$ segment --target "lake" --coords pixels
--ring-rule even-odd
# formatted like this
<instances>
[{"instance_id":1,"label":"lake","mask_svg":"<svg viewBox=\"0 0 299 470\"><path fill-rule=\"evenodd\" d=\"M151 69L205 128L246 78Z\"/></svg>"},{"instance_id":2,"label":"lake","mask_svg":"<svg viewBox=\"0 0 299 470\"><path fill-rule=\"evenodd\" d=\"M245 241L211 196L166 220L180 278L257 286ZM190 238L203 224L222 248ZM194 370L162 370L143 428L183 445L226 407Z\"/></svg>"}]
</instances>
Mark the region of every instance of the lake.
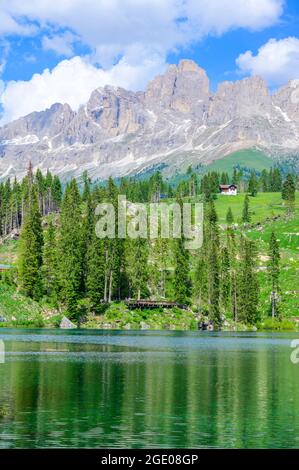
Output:
<instances>
[{"instance_id":1,"label":"lake","mask_svg":"<svg viewBox=\"0 0 299 470\"><path fill-rule=\"evenodd\" d=\"M299 448L299 365L291 362L291 341L299 336L294 333L238 333L122 331L19 329L0 329L0 338L5 344L5 363L0 364L0 448L49 448L54 447L83 448L154 448Z\"/></svg>"}]
</instances>

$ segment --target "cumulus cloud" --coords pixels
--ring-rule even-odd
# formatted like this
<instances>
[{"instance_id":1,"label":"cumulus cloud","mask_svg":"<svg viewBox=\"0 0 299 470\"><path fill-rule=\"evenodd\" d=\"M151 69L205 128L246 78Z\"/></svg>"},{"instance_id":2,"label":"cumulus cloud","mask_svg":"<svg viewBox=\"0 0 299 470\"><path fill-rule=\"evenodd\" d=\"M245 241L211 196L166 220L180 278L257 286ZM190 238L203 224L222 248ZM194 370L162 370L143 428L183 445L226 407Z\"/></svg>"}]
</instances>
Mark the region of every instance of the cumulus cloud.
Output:
<instances>
[{"instance_id":1,"label":"cumulus cloud","mask_svg":"<svg viewBox=\"0 0 299 470\"><path fill-rule=\"evenodd\" d=\"M254 31L270 26L276 23L283 12L284 0L237 0L188 0L185 4L185 8L193 35L197 29L202 34L211 34L220 35L233 28L245 28Z\"/></svg>"},{"instance_id":2,"label":"cumulus cloud","mask_svg":"<svg viewBox=\"0 0 299 470\"><path fill-rule=\"evenodd\" d=\"M98 51L99 59L104 53L106 61L109 50L112 55L111 60L124 53L126 48L134 44L151 45L152 49L166 51L179 45L184 45L190 41L196 40L208 34L221 34L232 28L248 28L253 30L269 26L276 22L282 13L284 0L217 0L77 0L65 0L58 2L51 0L2 0L1 9L6 16L12 23L8 31L22 26L25 17L29 22L36 22L41 26L66 28L77 34L85 44Z\"/></svg>"},{"instance_id":3,"label":"cumulus cloud","mask_svg":"<svg viewBox=\"0 0 299 470\"><path fill-rule=\"evenodd\" d=\"M255 30L270 26L278 21L283 11L284 0L208 0L67 0L56 2L49 0L1 0L0 13L0 31L3 35L16 34L34 34L34 26L43 37L42 44L44 49L51 50L70 59L59 64L51 71L45 70L27 82L8 82L0 99L4 112L4 120L7 121L37 109L40 110L56 101L69 102L75 109L87 98L91 89L103 84L114 84L133 89L141 89L147 81L164 68L167 54L181 47L185 47L209 35L220 35L233 28L244 28ZM85 59L76 57L72 59L74 42L78 41L89 48L90 54Z\"/></svg>"},{"instance_id":4,"label":"cumulus cloud","mask_svg":"<svg viewBox=\"0 0 299 470\"><path fill-rule=\"evenodd\" d=\"M35 74L30 81L12 81L7 84L2 94L0 102L5 110L5 114L0 124L10 121L34 111L40 111L46 109L56 102L67 103L75 110L82 104L87 102L93 90L108 83L115 86L120 86L129 89L137 89L141 83L145 85L149 76L154 76L164 71L165 63L157 57L146 59L140 64L132 66L123 59L116 65L109 70L99 69L81 57L77 56L69 60L65 60L61 62L51 71L47 69L41 74ZM0 82L0 95L1 93L1 80Z\"/></svg>"},{"instance_id":5,"label":"cumulus cloud","mask_svg":"<svg viewBox=\"0 0 299 470\"><path fill-rule=\"evenodd\" d=\"M289 81L287 80L299 78L299 39L295 37L289 37L281 40L271 39L259 49L255 56L252 51L248 51L240 55L236 61L240 71L247 74L255 75L259 75L268 81L269 85L274 87L282 85Z\"/></svg>"}]
</instances>

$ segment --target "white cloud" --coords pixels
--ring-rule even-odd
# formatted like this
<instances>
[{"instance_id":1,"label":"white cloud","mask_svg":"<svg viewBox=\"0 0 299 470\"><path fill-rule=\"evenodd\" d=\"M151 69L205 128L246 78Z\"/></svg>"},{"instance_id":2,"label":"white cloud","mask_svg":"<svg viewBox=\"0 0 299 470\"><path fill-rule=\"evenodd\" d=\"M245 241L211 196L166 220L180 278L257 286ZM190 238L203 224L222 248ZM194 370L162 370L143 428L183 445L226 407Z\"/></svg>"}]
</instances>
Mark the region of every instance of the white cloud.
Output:
<instances>
[{"instance_id":1,"label":"white cloud","mask_svg":"<svg viewBox=\"0 0 299 470\"><path fill-rule=\"evenodd\" d=\"M40 110L56 101L68 102L75 108L87 99L92 89L104 84L114 84L133 89L142 89L147 81L164 68L167 54L181 47L185 47L209 35L220 35L233 28L244 28L255 30L270 26L278 21L283 11L284 0L85 0L61 0L57 2L50 0L1 0L0 13L0 34L27 34L35 24L43 37L42 44L45 49L50 49L67 57L72 57L74 41L79 41L90 48L90 57L72 59L60 62L52 71L45 70L40 74L35 75L27 82L8 82L0 98L4 111L4 120L7 121L35 110Z\"/></svg>"},{"instance_id":2,"label":"white cloud","mask_svg":"<svg viewBox=\"0 0 299 470\"><path fill-rule=\"evenodd\" d=\"M0 41L0 77L2 74L6 66L7 60L10 50L10 45L8 41L4 40Z\"/></svg>"},{"instance_id":3,"label":"white cloud","mask_svg":"<svg viewBox=\"0 0 299 470\"><path fill-rule=\"evenodd\" d=\"M98 68L78 56L68 60L61 61L51 72L47 69L41 74L35 74L30 81L12 81L7 84L1 96L0 103L3 107L4 111L4 116L0 124L10 121L34 111L40 111L46 109L56 102L67 103L75 110L82 104L87 102L92 91L100 86L104 86L108 83L115 86L120 86L129 89L137 89L141 83L145 85L149 76L154 76L163 71L166 65L160 57L154 57L146 59L138 65L131 66L124 58L116 65L107 71ZM1 80L0 82L0 95L1 93Z\"/></svg>"},{"instance_id":4,"label":"white cloud","mask_svg":"<svg viewBox=\"0 0 299 470\"><path fill-rule=\"evenodd\" d=\"M244 28L255 31L272 25L276 23L283 12L284 0L198 0L188 0L186 3L186 13L192 27L192 34L196 30L206 35L211 34L220 35L231 29L238 28Z\"/></svg>"},{"instance_id":5,"label":"white cloud","mask_svg":"<svg viewBox=\"0 0 299 470\"><path fill-rule=\"evenodd\" d=\"M11 11L7 9L6 1L4 4L1 3L0 8L0 35L4 36L5 35L17 34L20 35L28 35L33 34L36 30L36 26L29 24L25 24L21 20L17 21L14 17Z\"/></svg>"},{"instance_id":6,"label":"white cloud","mask_svg":"<svg viewBox=\"0 0 299 470\"><path fill-rule=\"evenodd\" d=\"M242 54L237 58L236 62L241 72L253 75L259 75L268 81L269 85L275 87L285 84L289 80L299 78L299 39L294 36L279 40L271 39L259 49L255 56L252 51L248 51Z\"/></svg>"},{"instance_id":7,"label":"white cloud","mask_svg":"<svg viewBox=\"0 0 299 470\"><path fill-rule=\"evenodd\" d=\"M184 45L191 41L197 40L208 34L221 34L232 28L248 28L254 30L269 26L276 22L282 14L284 0L129 0L64 0L57 2L50 0L2 0L0 10L11 20L12 24L7 30L20 27L21 20L36 21L43 27L67 28L79 36L83 42L98 52L99 61L103 55L107 62L109 54L111 62L116 57L125 53L126 49L134 44L141 44L151 46L152 50L166 52L177 46Z\"/></svg>"},{"instance_id":8,"label":"white cloud","mask_svg":"<svg viewBox=\"0 0 299 470\"><path fill-rule=\"evenodd\" d=\"M67 31L63 34L59 35L59 34L49 37L50 36L44 36L42 40L42 45L44 50L54 51L57 55L61 55L67 57L71 57L73 54L73 44L77 37L72 33Z\"/></svg>"}]
</instances>

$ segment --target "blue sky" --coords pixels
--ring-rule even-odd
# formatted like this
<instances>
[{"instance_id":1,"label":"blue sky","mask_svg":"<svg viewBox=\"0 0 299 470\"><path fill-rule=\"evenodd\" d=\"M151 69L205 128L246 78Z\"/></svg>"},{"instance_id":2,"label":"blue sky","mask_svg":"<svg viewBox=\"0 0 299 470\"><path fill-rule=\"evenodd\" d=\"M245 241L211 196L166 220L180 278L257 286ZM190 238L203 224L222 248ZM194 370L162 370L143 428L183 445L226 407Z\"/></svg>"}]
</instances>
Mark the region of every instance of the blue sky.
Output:
<instances>
[{"instance_id":1,"label":"blue sky","mask_svg":"<svg viewBox=\"0 0 299 470\"><path fill-rule=\"evenodd\" d=\"M295 0L64 0L59 3L48 0L0 0L0 103L3 123L35 110L42 110L57 101L68 102L75 109L87 100L90 93L94 88L108 84L121 86L135 90L144 88L149 80L159 73L163 73L168 63L176 63L183 58L193 59L206 70L211 82L211 89L215 91L219 82L226 80L237 80L247 76L259 74L266 80L272 91L290 80L299 78L299 2Z\"/></svg>"}]
</instances>

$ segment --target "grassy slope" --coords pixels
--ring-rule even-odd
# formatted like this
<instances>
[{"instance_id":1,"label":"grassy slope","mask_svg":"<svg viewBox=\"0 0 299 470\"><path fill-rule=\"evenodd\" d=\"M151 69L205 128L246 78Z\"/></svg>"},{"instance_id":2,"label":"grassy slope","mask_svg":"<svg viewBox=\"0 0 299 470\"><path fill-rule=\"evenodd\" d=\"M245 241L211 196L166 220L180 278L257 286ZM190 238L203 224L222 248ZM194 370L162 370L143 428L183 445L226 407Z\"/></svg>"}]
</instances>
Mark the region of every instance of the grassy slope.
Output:
<instances>
[{"instance_id":1,"label":"grassy slope","mask_svg":"<svg viewBox=\"0 0 299 470\"><path fill-rule=\"evenodd\" d=\"M280 280L281 284L280 305L282 316L289 317L299 316L299 290L298 283L299 261L299 193L296 194L296 207L295 216L288 220L284 218L274 221L265 219L280 215L285 215L286 211L285 205L280 193L260 193L255 197L250 199L250 207L253 224L258 222L262 225L246 230L246 235L250 238L256 241L259 255L259 271L261 290L261 309L264 316L266 316L268 312L270 289L266 271L269 239L273 229L280 243L281 257L281 271ZM219 196L215 203L220 223L225 224L226 213L229 206L232 208L236 223L240 223L244 198L244 194L240 194L235 197Z\"/></svg>"},{"instance_id":2,"label":"grassy slope","mask_svg":"<svg viewBox=\"0 0 299 470\"><path fill-rule=\"evenodd\" d=\"M16 326L20 325L25 326L43 326L44 322L40 305L32 300L16 292L15 288L6 284L1 282L0 285L0 316L5 318L8 323L0 323L0 326L6 326L9 324Z\"/></svg>"},{"instance_id":3,"label":"grassy slope","mask_svg":"<svg viewBox=\"0 0 299 470\"><path fill-rule=\"evenodd\" d=\"M271 217L284 214L286 209L285 204L281 197L281 193L260 193L255 197L250 199L250 209L253 223L261 222L268 217ZM236 196L222 196L220 194L215 202L216 208L220 223L225 223L228 206L231 207L234 217L236 223L241 223L242 212L245 195L243 193ZM297 193L297 200L296 198L297 208L299 207L299 193Z\"/></svg>"},{"instance_id":4,"label":"grassy slope","mask_svg":"<svg viewBox=\"0 0 299 470\"><path fill-rule=\"evenodd\" d=\"M270 169L273 165L273 161L267 156L263 153L257 150L253 149L247 149L245 150L241 150L224 157L222 159L214 161L214 162L207 166L207 170L210 171L229 172L227 173L232 174L235 166L253 169L260 171L264 169Z\"/></svg>"}]
</instances>

